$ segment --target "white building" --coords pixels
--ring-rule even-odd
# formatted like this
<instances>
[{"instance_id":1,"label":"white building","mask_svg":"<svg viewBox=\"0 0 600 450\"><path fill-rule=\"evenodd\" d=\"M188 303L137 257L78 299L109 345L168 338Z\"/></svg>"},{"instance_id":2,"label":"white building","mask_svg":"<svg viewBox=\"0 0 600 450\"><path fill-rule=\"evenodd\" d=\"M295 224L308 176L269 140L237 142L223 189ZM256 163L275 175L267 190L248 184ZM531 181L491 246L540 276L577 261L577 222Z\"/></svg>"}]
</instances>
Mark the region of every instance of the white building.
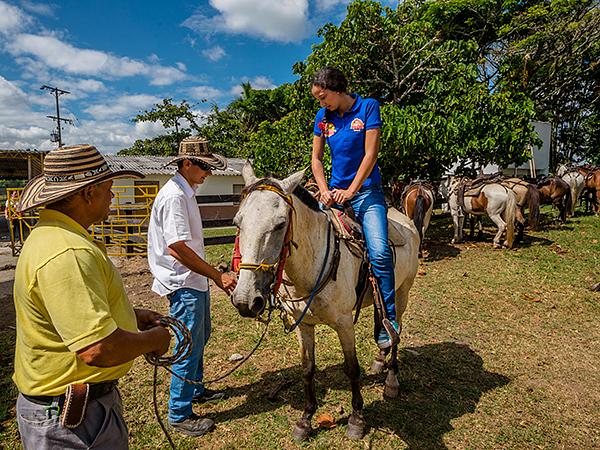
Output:
<instances>
[{"instance_id":1,"label":"white building","mask_svg":"<svg viewBox=\"0 0 600 450\"><path fill-rule=\"evenodd\" d=\"M105 154L104 157L111 168L122 170L135 170L145 175L145 179L135 179L127 178L114 180L115 201L121 207L130 204L145 203L144 197L150 192L156 192L172 177L176 170L176 164L165 166L173 157L143 156L125 156ZM227 158L228 166L226 170L214 170L213 175L207 178L203 184L198 187L196 192L203 219L207 221L231 220L237 210L237 202L227 196L239 194L244 186L241 170L246 160L237 158Z\"/></svg>"}]
</instances>

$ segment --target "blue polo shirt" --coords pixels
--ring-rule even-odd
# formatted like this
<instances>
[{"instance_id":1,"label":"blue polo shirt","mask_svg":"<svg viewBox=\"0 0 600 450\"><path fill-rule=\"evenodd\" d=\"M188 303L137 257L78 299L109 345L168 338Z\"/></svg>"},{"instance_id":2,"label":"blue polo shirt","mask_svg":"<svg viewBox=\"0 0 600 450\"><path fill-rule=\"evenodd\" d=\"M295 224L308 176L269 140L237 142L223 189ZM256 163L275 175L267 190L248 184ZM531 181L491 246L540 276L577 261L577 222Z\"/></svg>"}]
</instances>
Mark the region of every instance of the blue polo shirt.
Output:
<instances>
[{"instance_id":1,"label":"blue polo shirt","mask_svg":"<svg viewBox=\"0 0 600 450\"><path fill-rule=\"evenodd\" d=\"M327 111L326 117L326 108L321 108L316 115L314 125L314 135L319 136L324 136L331 150L332 164L332 170L330 182L330 188L338 188L345 189L349 187L355 176L365 154L365 138L367 130L381 128L382 124L379 105L378 101L370 98L364 99L357 94L351 94L355 101L351 109L341 117L337 111ZM365 182L362 187L381 184L381 176L377 162Z\"/></svg>"}]
</instances>

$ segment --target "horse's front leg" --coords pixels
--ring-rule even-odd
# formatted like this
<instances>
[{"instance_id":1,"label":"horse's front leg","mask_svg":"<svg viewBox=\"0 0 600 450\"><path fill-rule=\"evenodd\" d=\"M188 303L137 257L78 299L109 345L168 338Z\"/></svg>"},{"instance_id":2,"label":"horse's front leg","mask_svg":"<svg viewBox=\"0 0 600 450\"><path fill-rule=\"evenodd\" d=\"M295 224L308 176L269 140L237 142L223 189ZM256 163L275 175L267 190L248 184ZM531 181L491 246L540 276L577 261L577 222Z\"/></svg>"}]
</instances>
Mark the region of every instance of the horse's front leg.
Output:
<instances>
[{"instance_id":1,"label":"horse's front leg","mask_svg":"<svg viewBox=\"0 0 600 450\"><path fill-rule=\"evenodd\" d=\"M458 243L462 242L463 238L463 234L464 216L460 211L452 211L451 213L453 221L454 229L454 235L452 243Z\"/></svg>"},{"instance_id":2,"label":"horse's front leg","mask_svg":"<svg viewBox=\"0 0 600 450\"><path fill-rule=\"evenodd\" d=\"M343 321L336 330L341 343L344 355L344 370L351 382L353 411L348 420L347 436L352 439L357 440L362 438L364 434L365 421L363 415L363 400L360 388L360 368L356 354L354 329L351 315L348 320Z\"/></svg>"},{"instance_id":3,"label":"horse's front leg","mask_svg":"<svg viewBox=\"0 0 600 450\"><path fill-rule=\"evenodd\" d=\"M317 403L314 383L315 365L315 357L314 348L315 344L314 331L314 326L301 324L296 330L300 348L303 370L303 379L305 398L305 408L302 416L297 422L293 431L293 438L297 441L303 441L308 437L312 429L311 424L312 417L317 408Z\"/></svg>"}]
</instances>

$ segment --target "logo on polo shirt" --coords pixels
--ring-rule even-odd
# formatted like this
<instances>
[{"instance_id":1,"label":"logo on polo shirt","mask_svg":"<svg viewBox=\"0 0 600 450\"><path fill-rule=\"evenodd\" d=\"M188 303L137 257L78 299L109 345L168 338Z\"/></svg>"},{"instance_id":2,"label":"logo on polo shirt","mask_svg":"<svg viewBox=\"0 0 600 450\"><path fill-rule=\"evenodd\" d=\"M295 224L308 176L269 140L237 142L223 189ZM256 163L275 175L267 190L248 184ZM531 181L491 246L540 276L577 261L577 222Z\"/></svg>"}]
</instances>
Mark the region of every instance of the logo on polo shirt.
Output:
<instances>
[{"instance_id":1,"label":"logo on polo shirt","mask_svg":"<svg viewBox=\"0 0 600 450\"><path fill-rule=\"evenodd\" d=\"M333 123L321 121L318 125L318 127L322 133L325 138L331 137L336 131L336 129Z\"/></svg>"},{"instance_id":2,"label":"logo on polo shirt","mask_svg":"<svg viewBox=\"0 0 600 450\"><path fill-rule=\"evenodd\" d=\"M355 118L351 123L351 129L354 131L362 131L365 127L364 123L361 119L357 118Z\"/></svg>"}]
</instances>

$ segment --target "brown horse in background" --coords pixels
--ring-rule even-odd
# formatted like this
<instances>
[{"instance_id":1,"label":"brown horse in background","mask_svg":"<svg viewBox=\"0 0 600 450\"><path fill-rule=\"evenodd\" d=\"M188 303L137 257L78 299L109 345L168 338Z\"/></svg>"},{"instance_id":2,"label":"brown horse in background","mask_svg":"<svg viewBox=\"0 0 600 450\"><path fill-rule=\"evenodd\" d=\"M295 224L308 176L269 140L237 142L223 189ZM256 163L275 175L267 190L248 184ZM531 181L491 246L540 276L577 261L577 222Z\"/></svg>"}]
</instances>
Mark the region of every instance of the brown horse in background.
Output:
<instances>
[{"instance_id":1,"label":"brown horse in background","mask_svg":"<svg viewBox=\"0 0 600 450\"><path fill-rule=\"evenodd\" d=\"M585 184L586 188L593 193L592 198L594 199L593 210L596 213L600 213L600 168L591 171L586 175Z\"/></svg>"},{"instance_id":2,"label":"brown horse in background","mask_svg":"<svg viewBox=\"0 0 600 450\"><path fill-rule=\"evenodd\" d=\"M419 234L420 239L419 250L419 255L421 255L424 235L427 229L431 219L435 198L433 186L427 182L417 181L405 187L402 196L402 207L401 211L405 213L413 222Z\"/></svg>"},{"instance_id":3,"label":"brown horse in background","mask_svg":"<svg viewBox=\"0 0 600 450\"><path fill-rule=\"evenodd\" d=\"M559 212L557 219L563 222L566 221L567 213L571 210L572 202L571 194L569 184L559 177L549 177L536 184L540 195L540 200L542 204L551 204L558 208Z\"/></svg>"}]
</instances>

